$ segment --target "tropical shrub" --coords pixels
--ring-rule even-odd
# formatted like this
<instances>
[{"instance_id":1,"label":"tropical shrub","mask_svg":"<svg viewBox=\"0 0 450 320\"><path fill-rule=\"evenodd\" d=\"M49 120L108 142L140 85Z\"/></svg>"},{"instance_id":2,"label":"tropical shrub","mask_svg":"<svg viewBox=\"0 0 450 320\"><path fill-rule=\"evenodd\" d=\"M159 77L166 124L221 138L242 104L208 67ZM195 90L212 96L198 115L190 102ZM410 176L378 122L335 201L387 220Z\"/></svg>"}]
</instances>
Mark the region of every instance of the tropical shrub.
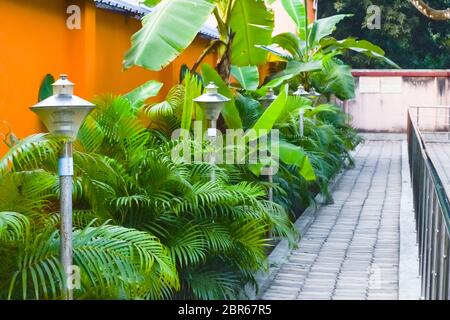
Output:
<instances>
[{"instance_id":1,"label":"tropical shrub","mask_svg":"<svg viewBox=\"0 0 450 320\"><path fill-rule=\"evenodd\" d=\"M118 97L107 97L97 101L97 108L82 127L75 145L74 208L74 264L81 268L81 290L76 290L76 298L135 298L153 299L164 298L227 299L238 298L245 283L254 283L254 272L266 267L265 249L268 244L268 232L294 240L295 236L290 219L282 207L266 200L266 188L256 181L246 183L238 169L218 169L216 182L209 182L210 165L204 164L174 164L169 155L173 144L162 132L145 129L130 100ZM2 261L0 294L2 298L58 298L61 294L61 274L58 263L58 183L55 166L58 150L58 140L47 135L34 135L14 146L2 161L1 184L4 188L0 210L0 233L1 249L7 258Z\"/></svg>"}]
</instances>

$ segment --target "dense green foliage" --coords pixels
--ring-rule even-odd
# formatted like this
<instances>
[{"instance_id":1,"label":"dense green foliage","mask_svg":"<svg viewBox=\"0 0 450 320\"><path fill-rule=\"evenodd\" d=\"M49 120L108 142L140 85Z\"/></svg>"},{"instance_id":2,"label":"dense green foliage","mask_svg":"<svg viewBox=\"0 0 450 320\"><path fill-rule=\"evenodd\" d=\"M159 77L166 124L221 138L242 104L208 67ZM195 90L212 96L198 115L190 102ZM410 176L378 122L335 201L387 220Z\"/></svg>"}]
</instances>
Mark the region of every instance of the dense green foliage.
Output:
<instances>
[{"instance_id":1,"label":"dense green foliage","mask_svg":"<svg viewBox=\"0 0 450 320\"><path fill-rule=\"evenodd\" d=\"M426 68L445 69L450 68L450 21L434 21L418 12L408 1L400 0L335 0L333 1L320 1L319 10L319 17L326 17L341 12L350 13L354 15L340 23L335 33L337 37L344 38L349 36L367 39L383 47L389 57L403 68L411 68L415 69ZM345 55L344 61L356 68L388 68L389 66L375 59L367 59L361 56ZM381 30L371 30L366 27L367 9L371 5L381 6ZM450 7L450 0L426 0L428 4L437 9L444 9Z\"/></svg>"},{"instance_id":2,"label":"dense green foliage","mask_svg":"<svg viewBox=\"0 0 450 320\"><path fill-rule=\"evenodd\" d=\"M237 168L221 169L216 183L209 182L209 164L177 165L170 160L171 143L163 134L149 131L142 125L129 101L122 98L107 97L97 102L97 108L82 128L75 146L74 211L74 252L75 262L83 271L82 290L77 292L77 297L144 298L165 298L176 297L210 299L238 297L244 283L252 282L254 272L265 267L265 249L268 232L295 239L288 215L282 207L265 200L266 190L258 181L246 182ZM7 257L2 264L0 293L4 299L9 291L12 297L37 298L58 296L61 288L61 276L58 272L58 234L56 230L58 223L58 182L55 170L57 153L56 140L39 134L29 138L14 147L4 159L1 183L4 190L1 209L2 255Z\"/></svg>"},{"instance_id":3,"label":"dense green foliage","mask_svg":"<svg viewBox=\"0 0 450 320\"><path fill-rule=\"evenodd\" d=\"M292 242L296 237L289 213L309 204L319 188L325 188L330 178L342 167L350 149L358 142L354 133L345 123L345 116L335 107L326 105L313 109L306 102L290 97L286 103L288 112L281 114L273 127L279 127L287 141L304 148L314 167L318 181L307 181L295 165L284 164L275 179L275 203L266 200L268 187L264 177L257 178L246 165L222 165L217 170L217 182L209 182L210 165L206 163L188 165L173 163L169 154L175 142L169 141L167 131L181 126L186 87L174 86L165 102L135 108L129 100L118 97L106 97L97 101L97 108L84 124L75 143L74 212L74 263L80 267L82 276L81 290L75 290L77 298L141 298L148 299L171 298L224 299L241 297L244 284L253 283L255 272L266 267L266 249L270 240L267 235L286 237ZM56 168L59 140L40 133L17 143L2 160L0 183L3 189L0 210L0 252L4 258L0 267L0 298L57 298L61 295L62 279L58 261L59 247L58 183ZM307 108L306 137L298 137L296 115L299 107ZM248 100L239 106L247 115L247 119L258 118L260 106L256 107L254 116L247 107L252 104L251 98L238 97L239 101ZM250 127L253 120L246 120Z\"/></svg>"}]
</instances>

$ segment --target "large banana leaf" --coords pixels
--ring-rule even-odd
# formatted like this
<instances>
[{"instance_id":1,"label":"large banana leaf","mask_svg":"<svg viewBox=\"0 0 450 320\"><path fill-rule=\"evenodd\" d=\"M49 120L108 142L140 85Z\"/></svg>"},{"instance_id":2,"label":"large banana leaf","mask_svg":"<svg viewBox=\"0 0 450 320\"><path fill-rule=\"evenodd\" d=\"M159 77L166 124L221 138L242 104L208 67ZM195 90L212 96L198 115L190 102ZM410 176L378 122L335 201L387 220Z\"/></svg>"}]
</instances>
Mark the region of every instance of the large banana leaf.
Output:
<instances>
[{"instance_id":1,"label":"large banana leaf","mask_svg":"<svg viewBox=\"0 0 450 320\"><path fill-rule=\"evenodd\" d=\"M322 60L304 62L306 63L296 61L292 60L294 61L289 61L286 67L286 68L283 72L283 74L288 75L293 75L295 76L303 72L308 72L317 71L322 69Z\"/></svg>"},{"instance_id":2,"label":"large banana leaf","mask_svg":"<svg viewBox=\"0 0 450 320\"><path fill-rule=\"evenodd\" d=\"M288 74L286 75L275 78L271 80L267 83L257 90L255 91L257 94L262 96L266 94L268 89L271 88L276 88L283 84L285 81L289 80L295 76L292 74Z\"/></svg>"},{"instance_id":3,"label":"large banana leaf","mask_svg":"<svg viewBox=\"0 0 450 320\"><path fill-rule=\"evenodd\" d=\"M301 39L306 40L306 35L307 19L306 8L304 4L304 0L281 0L282 5L288 14L296 24L298 33L299 33Z\"/></svg>"},{"instance_id":4,"label":"large banana leaf","mask_svg":"<svg viewBox=\"0 0 450 320\"><path fill-rule=\"evenodd\" d=\"M214 8L214 4L206 0L164 0L155 7L154 10L143 19L143 27L135 34L131 37L132 47L125 55L124 67L129 68L134 65L137 65L152 70L159 71L172 61L187 47L192 43L199 31L206 22Z\"/></svg>"},{"instance_id":5,"label":"large banana leaf","mask_svg":"<svg viewBox=\"0 0 450 320\"><path fill-rule=\"evenodd\" d=\"M243 89L247 90L251 90L253 91L257 89L259 85L259 71L257 66L248 66L242 67L232 66L231 71L232 76L237 80Z\"/></svg>"},{"instance_id":6,"label":"large banana leaf","mask_svg":"<svg viewBox=\"0 0 450 320\"><path fill-rule=\"evenodd\" d=\"M358 40L354 38L347 38L343 40L337 40L332 37L328 37L320 41L323 53L329 53L335 50L344 49L350 49L354 48L356 52L357 51L369 51L383 55L385 54L384 50L380 47L366 40Z\"/></svg>"},{"instance_id":7,"label":"large banana leaf","mask_svg":"<svg viewBox=\"0 0 450 320\"><path fill-rule=\"evenodd\" d=\"M316 177L313 167L307 155L301 147L292 144L282 140L280 140L279 145L279 152L280 160L289 165L293 165L297 166L300 174L305 180L310 181L315 181Z\"/></svg>"},{"instance_id":8,"label":"large banana leaf","mask_svg":"<svg viewBox=\"0 0 450 320\"><path fill-rule=\"evenodd\" d=\"M238 66L259 65L265 63L267 59L267 52L256 45L270 45L274 22L273 12L268 11L263 1L255 0L240 0L235 2L232 12L230 21L230 25L234 35L232 46L231 57L232 64Z\"/></svg>"},{"instance_id":9,"label":"large banana leaf","mask_svg":"<svg viewBox=\"0 0 450 320\"><path fill-rule=\"evenodd\" d=\"M136 108L147 100L148 98L156 96L159 92L163 85L163 84L157 81L151 80L131 91L123 96L126 99L130 101L134 108Z\"/></svg>"},{"instance_id":10,"label":"large banana leaf","mask_svg":"<svg viewBox=\"0 0 450 320\"><path fill-rule=\"evenodd\" d=\"M297 115L300 109L306 110L313 109L311 106L312 102L308 98L292 95L287 98L285 106L279 116L277 120L277 124L282 126L292 120L293 115Z\"/></svg>"},{"instance_id":11,"label":"large banana leaf","mask_svg":"<svg viewBox=\"0 0 450 320\"><path fill-rule=\"evenodd\" d=\"M219 93L231 99L225 106L222 112L222 115L229 129L237 129L242 128L242 123L240 117L239 112L235 104L234 95L220 76L209 64L204 64L202 67L202 73L205 83L214 82L219 88Z\"/></svg>"},{"instance_id":12,"label":"large banana leaf","mask_svg":"<svg viewBox=\"0 0 450 320\"><path fill-rule=\"evenodd\" d=\"M298 36L294 34L289 32L284 32L286 33L281 33L273 37L272 43L279 46L288 52L294 60L300 60L303 55L305 50L304 41L300 40Z\"/></svg>"},{"instance_id":13,"label":"large banana leaf","mask_svg":"<svg viewBox=\"0 0 450 320\"><path fill-rule=\"evenodd\" d=\"M363 54L372 58L380 59L389 65L396 68L400 68L396 63L386 57L383 49L376 45L366 40L357 40L353 38L349 38L339 41L331 37L328 37L320 42L324 52L327 53L331 52L334 50L351 50Z\"/></svg>"},{"instance_id":14,"label":"large banana leaf","mask_svg":"<svg viewBox=\"0 0 450 320\"><path fill-rule=\"evenodd\" d=\"M201 95L202 85L198 78L194 75L193 75L188 71L185 76L184 80L185 88L185 92L181 122L181 128L189 131L191 126L192 121L195 108L194 107L194 103L193 99ZM200 117L195 120L202 120Z\"/></svg>"},{"instance_id":15,"label":"large banana leaf","mask_svg":"<svg viewBox=\"0 0 450 320\"><path fill-rule=\"evenodd\" d=\"M342 14L340 15L336 15L326 18L320 19L313 23L308 36L308 42L310 47L313 47L318 44L320 40L329 35L333 33L337 24L347 17L353 16L348 14Z\"/></svg>"},{"instance_id":16,"label":"large banana leaf","mask_svg":"<svg viewBox=\"0 0 450 320\"><path fill-rule=\"evenodd\" d=\"M255 124L252 129L257 131L257 135L253 137L253 138L259 138L262 134L262 130L270 131L271 130L285 107L288 95L288 85L285 85L280 91L279 95L265 111L258 120ZM247 133L246 138L252 139L252 134Z\"/></svg>"},{"instance_id":17,"label":"large banana leaf","mask_svg":"<svg viewBox=\"0 0 450 320\"><path fill-rule=\"evenodd\" d=\"M278 61L288 61L292 60L292 56L287 52L283 52L274 46L272 45L268 46L264 45L259 45L261 46L256 46L268 52Z\"/></svg>"},{"instance_id":18,"label":"large banana leaf","mask_svg":"<svg viewBox=\"0 0 450 320\"><path fill-rule=\"evenodd\" d=\"M308 156L302 148L290 143L283 140L280 140L276 145L272 145L272 150L277 147L279 155L279 160L288 165L292 165L298 167L298 173L307 181L312 181L316 180L316 177L314 169ZM256 164L249 164L248 166L249 170L257 176L261 175L262 170L265 164L261 163ZM277 159L272 158L271 161L276 161Z\"/></svg>"}]
</instances>

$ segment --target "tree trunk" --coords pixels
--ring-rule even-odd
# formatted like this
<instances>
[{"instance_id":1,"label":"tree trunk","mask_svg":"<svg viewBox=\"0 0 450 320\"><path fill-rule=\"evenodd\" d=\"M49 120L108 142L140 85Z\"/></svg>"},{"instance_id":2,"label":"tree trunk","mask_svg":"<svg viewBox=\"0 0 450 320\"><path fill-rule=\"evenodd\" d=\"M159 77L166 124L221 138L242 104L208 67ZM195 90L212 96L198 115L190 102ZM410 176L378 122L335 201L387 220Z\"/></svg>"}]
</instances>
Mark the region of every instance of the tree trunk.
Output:
<instances>
[{"instance_id":1,"label":"tree trunk","mask_svg":"<svg viewBox=\"0 0 450 320\"><path fill-rule=\"evenodd\" d=\"M231 34L226 44L226 47L224 51L216 68L217 71L223 80L224 80L228 85L231 72L231 48L234 36L234 34Z\"/></svg>"},{"instance_id":2,"label":"tree trunk","mask_svg":"<svg viewBox=\"0 0 450 320\"><path fill-rule=\"evenodd\" d=\"M217 66L217 71L223 80L227 83L229 82L229 79L231 71L231 63L230 50L230 46L228 46L225 53L224 54L221 58Z\"/></svg>"},{"instance_id":3,"label":"tree trunk","mask_svg":"<svg viewBox=\"0 0 450 320\"><path fill-rule=\"evenodd\" d=\"M422 0L409 0L422 14L434 20L450 20L450 7L449 9L441 10L437 10L432 8L426 3Z\"/></svg>"}]
</instances>

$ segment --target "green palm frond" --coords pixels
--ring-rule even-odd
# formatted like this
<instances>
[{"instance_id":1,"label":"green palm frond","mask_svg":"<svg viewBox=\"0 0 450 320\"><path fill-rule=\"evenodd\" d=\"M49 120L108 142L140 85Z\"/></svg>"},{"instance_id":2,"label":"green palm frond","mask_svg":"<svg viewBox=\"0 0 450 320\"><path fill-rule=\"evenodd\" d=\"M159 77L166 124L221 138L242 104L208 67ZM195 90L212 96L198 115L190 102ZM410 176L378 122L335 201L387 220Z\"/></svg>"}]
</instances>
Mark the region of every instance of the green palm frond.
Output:
<instances>
[{"instance_id":1,"label":"green palm frond","mask_svg":"<svg viewBox=\"0 0 450 320\"><path fill-rule=\"evenodd\" d=\"M224 300L235 299L237 295L236 289L241 283L234 273L226 270L218 264L210 266L204 266L188 272L184 277L185 277L187 283L195 298L201 300Z\"/></svg>"},{"instance_id":2,"label":"green palm frond","mask_svg":"<svg viewBox=\"0 0 450 320\"><path fill-rule=\"evenodd\" d=\"M156 273L159 280L176 290L179 286L178 277L173 263L166 251L167 249L154 237L145 232L116 226L103 225L99 227L88 227L82 230L75 231L73 235L74 264L80 268L81 274L81 294L94 287L98 290L103 290L105 295L111 292L111 288L132 287L149 273ZM62 295L63 278L59 262L59 236L57 230L46 239L37 236L34 241L26 243L22 253L19 257L18 268L14 273L10 284L9 297L14 298L20 297L26 299L32 296L36 299L45 298L56 298Z\"/></svg>"},{"instance_id":3,"label":"green palm frond","mask_svg":"<svg viewBox=\"0 0 450 320\"><path fill-rule=\"evenodd\" d=\"M198 226L194 225L186 225L183 229L174 234L167 244L171 253L172 257L176 260L180 267L185 267L189 265L196 265L205 259L206 255L207 245L205 240L204 235Z\"/></svg>"},{"instance_id":4,"label":"green palm frond","mask_svg":"<svg viewBox=\"0 0 450 320\"><path fill-rule=\"evenodd\" d=\"M14 241L24 239L28 236L30 229L30 224L29 219L25 216L19 213L13 212L0 212L0 241Z\"/></svg>"},{"instance_id":5,"label":"green palm frond","mask_svg":"<svg viewBox=\"0 0 450 320\"><path fill-rule=\"evenodd\" d=\"M8 211L19 212L24 215L29 216L42 213L43 209L47 205L49 200L52 196L51 191L54 186L58 183L57 177L50 173L40 170L38 171L24 171L0 175L0 189L9 191L0 193L0 211Z\"/></svg>"},{"instance_id":6,"label":"green palm frond","mask_svg":"<svg viewBox=\"0 0 450 320\"><path fill-rule=\"evenodd\" d=\"M173 115L175 110L173 106L168 101L164 101L159 103L158 103L148 106L144 111L146 116L148 116L151 121L157 121L158 119Z\"/></svg>"},{"instance_id":7,"label":"green palm frond","mask_svg":"<svg viewBox=\"0 0 450 320\"><path fill-rule=\"evenodd\" d=\"M50 136L49 134L40 133L32 135L20 141L10 148L6 154L0 161L0 173L4 173L10 169L17 170L32 170L37 168L41 168L43 163L52 162L55 164L59 148L59 140Z\"/></svg>"},{"instance_id":8,"label":"green palm frond","mask_svg":"<svg viewBox=\"0 0 450 320\"><path fill-rule=\"evenodd\" d=\"M232 241L230 232L228 228L224 225L219 222L199 221L198 223L201 230L206 241L209 250L217 253L229 250L232 246Z\"/></svg>"}]
</instances>

